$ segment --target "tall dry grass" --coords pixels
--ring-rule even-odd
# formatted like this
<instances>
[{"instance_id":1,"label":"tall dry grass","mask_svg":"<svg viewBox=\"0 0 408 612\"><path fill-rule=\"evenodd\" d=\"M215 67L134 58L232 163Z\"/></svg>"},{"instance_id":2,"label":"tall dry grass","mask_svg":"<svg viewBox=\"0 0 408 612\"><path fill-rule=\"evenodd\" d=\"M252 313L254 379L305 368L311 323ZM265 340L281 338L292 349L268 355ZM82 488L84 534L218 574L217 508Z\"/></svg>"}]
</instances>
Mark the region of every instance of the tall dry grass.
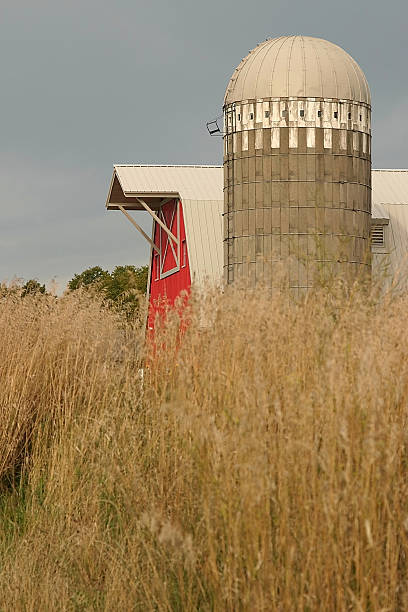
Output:
<instances>
[{"instance_id":1,"label":"tall dry grass","mask_svg":"<svg viewBox=\"0 0 408 612\"><path fill-rule=\"evenodd\" d=\"M306 610L408 610L408 428L408 347L406 329L407 297L372 296L359 288L348 292L336 286L316 292L297 302L282 294L229 292L191 301L190 324L180 340L176 316L169 316L153 347L143 345L143 330L124 326L118 317L84 296L61 299L4 297L0 304L0 415L1 421L0 610Z\"/></svg>"}]
</instances>

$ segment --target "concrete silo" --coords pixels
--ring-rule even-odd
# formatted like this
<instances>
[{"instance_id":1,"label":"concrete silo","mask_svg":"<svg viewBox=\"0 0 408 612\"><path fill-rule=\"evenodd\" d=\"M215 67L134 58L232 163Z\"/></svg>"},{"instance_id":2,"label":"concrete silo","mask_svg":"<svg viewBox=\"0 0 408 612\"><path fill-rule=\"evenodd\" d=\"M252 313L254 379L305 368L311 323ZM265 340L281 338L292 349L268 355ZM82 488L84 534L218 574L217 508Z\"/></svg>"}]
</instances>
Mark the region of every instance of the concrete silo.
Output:
<instances>
[{"instance_id":1,"label":"concrete silo","mask_svg":"<svg viewBox=\"0 0 408 612\"><path fill-rule=\"evenodd\" d=\"M317 277L341 274L351 280L365 271L370 272L371 158L371 105L369 88L363 72L356 62L342 48L322 39L300 36L288 36L268 40L260 44L243 59L235 71L227 87L224 103L224 273L227 284L242 279L251 286L263 282L272 287L284 280L295 292L313 286Z\"/></svg>"}]
</instances>

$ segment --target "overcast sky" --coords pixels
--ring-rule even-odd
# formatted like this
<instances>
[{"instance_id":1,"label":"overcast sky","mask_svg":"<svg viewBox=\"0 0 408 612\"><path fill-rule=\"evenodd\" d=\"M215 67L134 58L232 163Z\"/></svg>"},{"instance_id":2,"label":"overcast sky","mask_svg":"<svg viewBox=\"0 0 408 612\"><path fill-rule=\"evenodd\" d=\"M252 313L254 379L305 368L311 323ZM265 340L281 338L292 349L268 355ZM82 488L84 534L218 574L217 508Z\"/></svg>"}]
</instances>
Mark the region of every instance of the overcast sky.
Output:
<instances>
[{"instance_id":1,"label":"overcast sky","mask_svg":"<svg viewBox=\"0 0 408 612\"><path fill-rule=\"evenodd\" d=\"M220 114L225 87L238 62L258 43L269 37L291 34L311 35L328 39L346 49L364 69L371 88L373 108L373 166L379 168L408 168L408 0L290 0L188 0L12 0L0 0L0 32L1 118L0 149L1 220L0 227L0 280L35 277L46 283L55 277L61 288L76 273L96 264L111 270L115 265L147 263L148 250L144 241L120 212L106 212L104 206L114 163L144 163L205 164L222 163L221 138L209 137L204 123ZM143 218L144 227L150 228L150 220Z\"/></svg>"}]
</instances>

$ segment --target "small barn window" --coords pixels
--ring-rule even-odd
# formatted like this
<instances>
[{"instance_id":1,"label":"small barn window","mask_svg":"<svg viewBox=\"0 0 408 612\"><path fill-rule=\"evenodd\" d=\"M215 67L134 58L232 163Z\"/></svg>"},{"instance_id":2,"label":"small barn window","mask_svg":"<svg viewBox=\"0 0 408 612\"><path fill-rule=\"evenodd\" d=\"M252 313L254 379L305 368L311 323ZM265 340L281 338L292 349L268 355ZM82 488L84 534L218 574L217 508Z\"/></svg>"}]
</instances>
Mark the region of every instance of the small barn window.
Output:
<instances>
[{"instance_id":1,"label":"small barn window","mask_svg":"<svg viewBox=\"0 0 408 612\"><path fill-rule=\"evenodd\" d=\"M237 117L238 119L239 122L241 120L241 116L239 112Z\"/></svg>"},{"instance_id":2,"label":"small barn window","mask_svg":"<svg viewBox=\"0 0 408 612\"><path fill-rule=\"evenodd\" d=\"M305 113L304 109L301 109L300 112L300 117L304 117Z\"/></svg>"},{"instance_id":3,"label":"small barn window","mask_svg":"<svg viewBox=\"0 0 408 612\"><path fill-rule=\"evenodd\" d=\"M338 117L338 113L336 110L334 113L334 118L337 119Z\"/></svg>"},{"instance_id":4,"label":"small barn window","mask_svg":"<svg viewBox=\"0 0 408 612\"><path fill-rule=\"evenodd\" d=\"M285 110L282 111L282 115L284 118L287 114L287 111Z\"/></svg>"},{"instance_id":5,"label":"small barn window","mask_svg":"<svg viewBox=\"0 0 408 612\"><path fill-rule=\"evenodd\" d=\"M348 114L348 119L351 120L352 119L352 115L350 111Z\"/></svg>"},{"instance_id":6,"label":"small barn window","mask_svg":"<svg viewBox=\"0 0 408 612\"><path fill-rule=\"evenodd\" d=\"M320 117L322 116L322 112L320 109L317 114L319 118Z\"/></svg>"},{"instance_id":7,"label":"small barn window","mask_svg":"<svg viewBox=\"0 0 408 612\"><path fill-rule=\"evenodd\" d=\"M254 118L254 114L252 113L250 113L250 120L253 120Z\"/></svg>"},{"instance_id":8,"label":"small barn window","mask_svg":"<svg viewBox=\"0 0 408 612\"><path fill-rule=\"evenodd\" d=\"M371 235L372 245L378 247L384 247L385 245L384 225L377 224L372 226L371 231Z\"/></svg>"},{"instance_id":9,"label":"small barn window","mask_svg":"<svg viewBox=\"0 0 408 612\"><path fill-rule=\"evenodd\" d=\"M268 111L265 111L265 118L269 118L270 114L270 111L266 110Z\"/></svg>"}]
</instances>

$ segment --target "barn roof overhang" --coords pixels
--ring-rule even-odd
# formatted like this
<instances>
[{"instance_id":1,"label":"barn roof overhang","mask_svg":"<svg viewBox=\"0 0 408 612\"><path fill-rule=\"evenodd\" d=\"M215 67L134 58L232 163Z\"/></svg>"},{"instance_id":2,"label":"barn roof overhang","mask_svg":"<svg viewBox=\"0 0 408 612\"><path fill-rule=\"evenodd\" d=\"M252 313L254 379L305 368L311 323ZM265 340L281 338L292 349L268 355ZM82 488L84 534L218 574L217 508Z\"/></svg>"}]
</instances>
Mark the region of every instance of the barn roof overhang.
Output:
<instances>
[{"instance_id":1,"label":"barn roof overhang","mask_svg":"<svg viewBox=\"0 0 408 612\"><path fill-rule=\"evenodd\" d=\"M168 235L170 239L179 245L179 238L175 236L162 219L156 214L164 203L175 198L179 198L180 194L175 191L150 191L125 188L126 184L115 166L107 198L106 207L109 210L120 210L130 222L148 242L153 249L160 252L158 247L128 212L133 210L148 212L154 221L160 225Z\"/></svg>"},{"instance_id":2,"label":"barn roof overhang","mask_svg":"<svg viewBox=\"0 0 408 612\"><path fill-rule=\"evenodd\" d=\"M223 188L222 167L218 166L178 165L140 165L115 165L106 203L107 210L118 210L121 206L127 210L147 210L139 200L143 200L153 211L157 211L165 200L175 198L197 200L223 200Z\"/></svg>"},{"instance_id":3,"label":"barn roof overhang","mask_svg":"<svg viewBox=\"0 0 408 612\"><path fill-rule=\"evenodd\" d=\"M112 178L105 207L109 210L118 210L122 207L126 210L145 211L146 209L139 200L143 200L152 210L157 212L165 200L172 199L181 196L177 191L147 191L125 190L121 184L120 177L115 168Z\"/></svg>"}]
</instances>

